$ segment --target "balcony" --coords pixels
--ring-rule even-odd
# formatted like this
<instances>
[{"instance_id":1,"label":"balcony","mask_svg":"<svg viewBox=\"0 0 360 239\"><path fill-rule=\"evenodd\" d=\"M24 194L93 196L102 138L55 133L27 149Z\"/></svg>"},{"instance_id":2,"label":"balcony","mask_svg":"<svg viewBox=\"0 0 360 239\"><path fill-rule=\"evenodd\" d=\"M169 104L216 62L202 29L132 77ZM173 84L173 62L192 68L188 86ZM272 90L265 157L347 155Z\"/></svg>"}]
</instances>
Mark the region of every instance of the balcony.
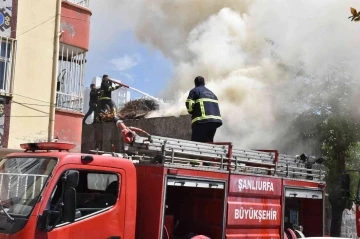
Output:
<instances>
[{"instance_id":1,"label":"balcony","mask_svg":"<svg viewBox=\"0 0 360 239\"><path fill-rule=\"evenodd\" d=\"M89 48L90 25L91 11L87 8L82 7L89 5L89 0L67 0L62 2L61 16L61 20L60 27L62 33L60 37L60 42L69 45L75 46L84 49L88 50Z\"/></svg>"},{"instance_id":2,"label":"balcony","mask_svg":"<svg viewBox=\"0 0 360 239\"><path fill-rule=\"evenodd\" d=\"M90 0L63 0L63 2L70 2L74 4L78 5L85 8L89 8L89 4Z\"/></svg>"},{"instance_id":3,"label":"balcony","mask_svg":"<svg viewBox=\"0 0 360 239\"><path fill-rule=\"evenodd\" d=\"M79 113L82 113L83 107L83 84L85 75L85 71L86 53L83 49L61 43L60 45L59 60L59 64L57 84L57 91L56 108Z\"/></svg>"}]
</instances>

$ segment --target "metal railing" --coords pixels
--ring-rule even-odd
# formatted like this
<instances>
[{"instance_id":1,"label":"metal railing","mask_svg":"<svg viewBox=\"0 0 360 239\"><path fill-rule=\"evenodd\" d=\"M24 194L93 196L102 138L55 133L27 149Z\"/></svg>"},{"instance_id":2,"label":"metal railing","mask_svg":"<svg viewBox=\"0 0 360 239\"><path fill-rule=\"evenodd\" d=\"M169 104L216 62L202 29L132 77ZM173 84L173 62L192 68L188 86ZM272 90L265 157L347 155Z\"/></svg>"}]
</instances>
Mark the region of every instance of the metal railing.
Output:
<instances>
[{"instance_id":1,"label":"metal railing","mask_svg":"<svg viewBox=\"0 0 360 239\"><path fill-rule=\"evenodd\" d=\"M9 37L0 36L0 92L3 93L11 93L13 82L13 75L15 63L16 49L16 41L15 39L7 38Z\"/></svg>"},{"instance_id":2,"label":"metal railing","mask_svg":"<svg viewBox=\"0 0 360 239\"><path fill-rule=\"evenodd\" d=\"M276 176L280 176L286 178L291 178L309 180L319 181L323 181L325 177L325 170L317 169L306 169L299 167L292 167L288 166L275 168L277 164L266 164L254 166L254 165L249 166L245 164L241 163L236 163L234 159L230 159L231 163L228 163L229 158L225 157L219 159L214 161L209 158L209 160L199 158L195 161L193 158L177 156L172 154L163 156L163 164L164 164L170 167L181 168L189 168L187 167L196 168L202 170L221 170L228 171L229 169L233 172L239 172L247 174L270 175ZM142 155L136 155L127 157L132 161L137 162L152 161L154 157L150 156Z\"/></svg>"},{"instance_id":3,"label":"metal railing","mask_svg":"<svg viewBox=\"0 0 360 239\"><path fill-rule=\"evenodd\" d=\"M0 173L0 196L1 200L5 200L14 197L19 197L24 200L29 199L33 199L39 194L43 187L48 175L32 174L27 174L5 173Z\"/></svg>"},{"instance_id":4,"label":"metal railing","mask_svg":"<svg viewBox=\"0 0 360 239\"><path fill-rule=\"evenodd\" d=\"M90 0L62 0L65 1L70 2L85 8L89 8L89 4Z\"/></svg>"},{"instance_id":5,"label":"metal railing","mask_svg":"<svg viewBox=\"0 0 360 239\"><path fill-rule=\"evenodd\" d=\"M56 105L56 107L61 109L73 111L78 112L82 112L83 103L83 99L82 96L78 96L75 94L68 94L60 92L57 92Z\"/></svg>"},{"instance_id":6,"label":"metal railing","mask_svg":"<svg viewBox=\"0 0 360 239\"><path fill-rule=\"evenodd\" d=\"M151 136L150 139L143 137L137 137L135 141L130 145L124 144L124 150L129 153L137 155L129 158L130 160L155 162L165 164L171 167L195 167L206 170L222 170L253 174L259 174L279 176L283 177L310 180L319 181L323 181L326 173L326 168L320 164L314 164L301 161L298 156L279 155L275 150L263 151L233 148L231 143L227 143L209 144L171 138L156 136ZM314 168L315 165L319 167L319 169Z\"/></svg>"},{"instance_id":7,"label":"metal railing","mask_svg":"<svg viewBox=\"0 0 360 239\"><path fill-rule=\"evenodd\" d=\"M56 107L62 109L73 111L81 113L83 109L83 98L84 84L85 70L86 52L82 49L71 46L62 43L60 44L59 61L59 66L57 84L57 98Z\"/></svg>"}]
</instances>

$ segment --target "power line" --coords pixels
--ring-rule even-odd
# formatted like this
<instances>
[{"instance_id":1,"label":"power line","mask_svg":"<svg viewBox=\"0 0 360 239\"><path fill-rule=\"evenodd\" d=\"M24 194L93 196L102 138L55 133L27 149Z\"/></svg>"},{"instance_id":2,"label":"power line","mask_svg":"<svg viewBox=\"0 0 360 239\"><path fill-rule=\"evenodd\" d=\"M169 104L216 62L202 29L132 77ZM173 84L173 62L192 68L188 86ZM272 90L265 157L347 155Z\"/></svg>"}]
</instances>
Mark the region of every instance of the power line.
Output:
<instances>
[{"instance_id":1,"label":"power line","mask_svg":"<svg viewBox=\"0 0 360 239\"><path fill-rule=\"evenodd\" d=\"M39 104L27 103L19 102L12 100L12 102L23 106L29 108L31 108L37 111L48 114L47 112L43 112L39 110L33 108L28 106L34 105L32 106L44 106L49 107L51 104L48 102L44 101L29 97L18 94L12 94L15 95L26 98L41 102L45 103L47 104ZM82 111L78 110L74 110L74 108L69 107L61 106L60 109L66 109L75 111L77 113L82 113Z\"/></svg>"},{"instance_id":2,"label":"power line","mask_svg":"<svg viewBox=\"0 0 360 239\"><path fill-rule=\"evenodd\" d=\"M29 103L21 102L17 102L13 100L11 101L14 103L27 105L42 106L48 107L51 105L49 104L37 104Z\"/></svg>"},{"instance_id":3,"label":"power line","mask_svg":"<svg viewBox=\"0 0 360 239\"><path fill-rule=\"evenodd\" d=\"M78 18L68 16L62 15L61 14L62 17L72 19L81 21L90 22L90 21Z\"/></svg>"},{"instance_id":4,"label":"power line","mask_svg":"<svg viewBox=\"0 0 360 239\"><path fill-rule=\"evenodd\" d=\"M18 37L26 33L27 33L32 30L40 26L53 19L54 18L56 17L54 16L42 22L37 25L36 25L33 27L19 34L16 34L16 37Z\"/></svg>"},{"instance_id":5,"label":"power line","mask_svg":"<svg viewBox=\"0 0 360 239\"><path fill-rule=\"evenodd\" d=\"M50 102L45 101L41 100L40 100L26 96L18 94L13 93L13 95L15 95L25 98L30 99L41 102L46 103L49 105L50 105Z\"/></svg>"},{"instance_id":6,"label":"power line","mask_svg":"<svg viewBox=\"0 0 360 239\"><path fill-rule=\"evenodd\" d=\"M19 103L15 101L13 101L13 102L18 104L29 109L42 113L46 114L50 114L48 113L34 108L21 103Z\"/></svg>"}]
</instances>

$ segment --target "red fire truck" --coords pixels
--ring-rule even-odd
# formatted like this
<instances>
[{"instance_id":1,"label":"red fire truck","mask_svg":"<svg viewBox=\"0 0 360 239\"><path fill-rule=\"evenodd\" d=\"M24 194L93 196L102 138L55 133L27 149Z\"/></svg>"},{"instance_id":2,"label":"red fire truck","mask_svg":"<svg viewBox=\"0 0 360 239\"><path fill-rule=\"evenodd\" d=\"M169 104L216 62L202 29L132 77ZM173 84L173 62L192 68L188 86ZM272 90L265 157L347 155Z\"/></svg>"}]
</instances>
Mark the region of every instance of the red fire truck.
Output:
<instances>
[{"instance_id":1,"label":"red fire truck","mask_svg":"<svg viewBox=\"0 0 360 239\"><path fill-rule=\"evenodd\" d=\"M0 160L0 238L19 239L31 238L42 239L68 238L85 239L163 239L196 238L195 235L202 235L212 239L268 238L270 239L324 236L324 203L325 194L324 171L313 168L316 163L305 157L283 155L274 150L247 150L234 148L231 143L220 143L208 144L155 136L135 134L136 129L126 127L119 121L118 125L123 131L125 146L123 154L93 151L86 154L67 152L75 146L71 144L50 142L21 144L24 153L13 153Z\"/></svg>"}]
</instances>

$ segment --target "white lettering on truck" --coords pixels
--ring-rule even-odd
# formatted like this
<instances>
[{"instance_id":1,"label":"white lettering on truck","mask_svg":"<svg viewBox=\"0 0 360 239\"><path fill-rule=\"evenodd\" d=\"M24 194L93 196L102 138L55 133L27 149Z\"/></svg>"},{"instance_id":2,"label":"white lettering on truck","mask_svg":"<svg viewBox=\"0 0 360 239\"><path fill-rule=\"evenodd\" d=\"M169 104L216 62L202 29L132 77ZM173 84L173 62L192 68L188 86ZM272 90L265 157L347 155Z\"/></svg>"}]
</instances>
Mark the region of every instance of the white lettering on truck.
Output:
<instances>
[{"instance_id":1,"label":"white lettering on truck","mask_svg":"<svg viewBox=\"0 0 360 239\"><path fill-rule=\"evenodd\" d=\"M239 179L238 182L238 188L240 192L244 189L259 191L274 191L274 189L273 182L259 181L249 180L243 179Z\"/></svg>"},{"instance_id":2,"label":"white lettering on truck","mask_svg":"<svg viewBox=\"0 0 360 239\"><path fill-rule=\"evenodd\" d=\"M260 210L251 208L247 209L245 209L242 207L239 209L235 209L234 218L237 219L243 219L258 220L260 223L262 219L263 220L271 220L276 221L277 219L277 211L272 209L272 208L269 210Z\"/></svg>"}]
</instances>

